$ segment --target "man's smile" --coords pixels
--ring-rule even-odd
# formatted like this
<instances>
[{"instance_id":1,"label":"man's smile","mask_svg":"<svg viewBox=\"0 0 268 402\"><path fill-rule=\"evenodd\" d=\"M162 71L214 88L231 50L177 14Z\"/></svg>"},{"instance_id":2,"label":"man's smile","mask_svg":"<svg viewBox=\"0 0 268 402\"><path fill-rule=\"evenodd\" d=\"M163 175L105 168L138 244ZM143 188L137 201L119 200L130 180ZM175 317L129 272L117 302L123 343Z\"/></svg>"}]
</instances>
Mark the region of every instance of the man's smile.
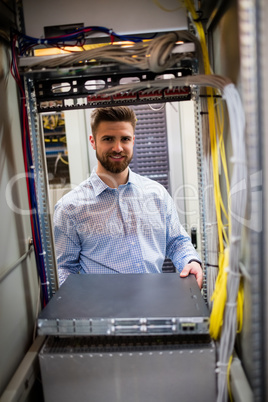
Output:
<instances>
[{"instance_id":1,"label":"man's smile","mask_svg":"<svg viewBox=\"0 0 268 402\"><path fill-rule=\"evenodd\" d=\"M109 158L110 156L110 158L118 161L124 159L125 157L125 155L120 155L122 154L116 155L111 154L113 155L108 155Z\"/></svg>"}]
</instances>

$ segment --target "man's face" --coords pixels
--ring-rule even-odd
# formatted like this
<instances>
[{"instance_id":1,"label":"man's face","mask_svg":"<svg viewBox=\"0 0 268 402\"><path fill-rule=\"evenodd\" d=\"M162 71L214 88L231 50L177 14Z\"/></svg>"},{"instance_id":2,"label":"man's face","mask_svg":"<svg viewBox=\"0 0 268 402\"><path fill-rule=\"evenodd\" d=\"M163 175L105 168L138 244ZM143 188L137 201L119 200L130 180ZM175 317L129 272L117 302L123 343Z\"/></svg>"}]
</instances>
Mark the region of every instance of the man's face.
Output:
<instances>
[{"instance_id":1,"label":"man's face","mask_svg":"<svg viewBox=\"0 0 268 402\"><path fill-rule=\"evenodd\" d=\"M98 127L95 140L92 135L90 137L90 141L93 148L96 152L96 154L101 170L107 171L113 173L121 173L127 168L133 156L133 149L135 137L132 125L128 122L101 122Z\"/></svg>"}]
</instances>

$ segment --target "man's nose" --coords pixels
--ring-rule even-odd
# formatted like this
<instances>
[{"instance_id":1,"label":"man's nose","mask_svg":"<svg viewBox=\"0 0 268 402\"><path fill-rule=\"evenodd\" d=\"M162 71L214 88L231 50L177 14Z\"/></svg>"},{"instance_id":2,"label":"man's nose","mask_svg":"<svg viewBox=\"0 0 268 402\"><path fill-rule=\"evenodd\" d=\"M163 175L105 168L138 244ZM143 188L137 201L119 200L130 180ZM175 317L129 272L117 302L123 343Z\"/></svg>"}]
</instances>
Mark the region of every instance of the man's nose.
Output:
<instances>
[{"instance_id":1,"label":"man's nose","mask_svg":"<svg viewBox=\"0 0 268 402\"><path fill-rule=\"evenodd\" d=\"M122 152L123 148L122 149L122 145L120 141L116 141L118 142L115 142L113 147L113 151L118 153Z\"/></svg>"}]
</instances>

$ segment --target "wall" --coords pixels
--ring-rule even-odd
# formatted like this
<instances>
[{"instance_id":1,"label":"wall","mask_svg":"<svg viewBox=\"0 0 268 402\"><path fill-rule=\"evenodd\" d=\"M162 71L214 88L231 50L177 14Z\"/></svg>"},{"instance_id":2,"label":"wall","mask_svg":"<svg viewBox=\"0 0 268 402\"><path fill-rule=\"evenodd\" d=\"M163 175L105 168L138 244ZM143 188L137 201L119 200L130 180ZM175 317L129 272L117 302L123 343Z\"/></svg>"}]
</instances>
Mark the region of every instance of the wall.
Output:
<instances>
[{"instance_id":1,"label":"wall","mask_svg":"<svg viewBox=\"0 0 268 402\"><path fill-rule=\"evenodd\" d=\"M15 81L9 72L10 58L10 53L7 46L0 44L0 103L0 203L1 207L0 216L1 227L0 238L0 343L0 395L2 394L9 381L32 343L39 291L36 270L35 258L33 252L22 262L8 274L4 275L8 270L28 249L28 242L31 237L31 229L29 216L14 211L14 206L27 212L27 193L25 181L23 177L24 168L22 150L19 111L19 103ZM22 174L22 178L16 179L18 174ZM14 184L10 187L11 179L14 179ZM9 194L9 201L6 200Z\"/></svg>"},{"instance_id":2,"label":"wall","mask_svg":"<svg viewBox=\"0 0 268 402\"><path fill-rule=\"evenodd\" d=\"M43 2L38 2L34 0L23 0L26 34L35 37L40 37L44 35L43 27L48 26L84 23L84 26L99 26L111 28L117 33L122 34L127 34L153 32L157 32L169 30L185 29L187 26L186 14L178 4L177 0L166 0L163 2L152 1L136 0L134 8L132 0L116 0L114 3L109 0L90 1L84 0L76 0L75 4L69 2L63 7L64 2L60 1L50 0Z\"/></svg>"}]
</instances>

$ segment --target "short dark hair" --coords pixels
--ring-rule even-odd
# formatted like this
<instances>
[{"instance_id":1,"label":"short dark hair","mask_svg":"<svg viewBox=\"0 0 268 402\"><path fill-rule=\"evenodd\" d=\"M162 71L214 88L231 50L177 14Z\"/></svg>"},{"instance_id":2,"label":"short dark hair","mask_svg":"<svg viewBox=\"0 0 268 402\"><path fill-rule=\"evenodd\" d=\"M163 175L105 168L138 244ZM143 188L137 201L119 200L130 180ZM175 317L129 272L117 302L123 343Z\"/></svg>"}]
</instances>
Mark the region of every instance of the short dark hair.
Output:
<instances>
[{"instance_id":1,"label":"short dark hair","mask_svg":"<svg viewBox=\"0 0 268 402\"><path fill-rule=\"evenodd\" d=\"M96 135L97 129L100 123L104 121L109 122L109 121L120 122L129 122L132 126L135 131L136 121L137 121L135 113L132 109L126 106L119 106L117 107L110 107L98 108L94 109L91 115L91 127L93 136L95 139Z\"/></svg>"}]
</instances>

